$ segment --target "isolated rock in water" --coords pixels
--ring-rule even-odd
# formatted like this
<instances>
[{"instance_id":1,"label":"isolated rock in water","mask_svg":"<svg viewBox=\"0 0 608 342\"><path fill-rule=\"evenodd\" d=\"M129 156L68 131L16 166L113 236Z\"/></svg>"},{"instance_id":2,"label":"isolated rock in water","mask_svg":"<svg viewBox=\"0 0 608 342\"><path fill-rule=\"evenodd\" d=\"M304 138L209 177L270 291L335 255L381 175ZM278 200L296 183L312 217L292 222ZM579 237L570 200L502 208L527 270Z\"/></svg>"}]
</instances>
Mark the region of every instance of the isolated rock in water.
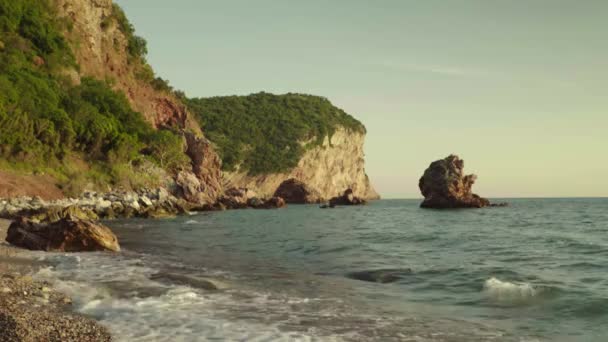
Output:
<instances>
[{"instance_id":1,"label":"isolated rock in water","mask_svg":"<svg viewBox=\"0 0 608 342\"><path fill-rule=\"evenodd\" d=\"M420 206L424 208L435 208L439 209L448 208L479 208L489 206L490 202L485 198L480 197L472 192L472 187L476 179L476 175L463 175L464 161L454 154L447 157L447 158L433 162L425 171L419 182L419 187L425 199Z\"/></svg>"},{"instance_id":2,"label":"isolated rock in water","mask_svg":"<svg viewBox=\"0 0 608 342\"><path fill-rule=\"evenodd\" d=\"M224 192L224 196L220 197L219 202L226 206L227 208L232 209L243 209L248 207L249 200L256 197L255 192L251 191L246 188L230 188Z\"/></svg>"},{"instance_id":3,"label":"isolated rock in water","mask_svg":"<svg viewBox=\"0 0 608 342\"><path fill-rule=\"evenodd\" d=\"M343 194L342 196L335 197L329 200L329 207L333 207L337 205L362 205L368 203L364 199L354 196L353 190L351 189L347 189Z\"/></svg>"},{"instance_id":4,"label":"isolated rock in water","mask_svg":"<svg viewBox=\"0 0 608 342\"><path fill-rule=\"evenodd\" d=\"M286 202L286 203L295 204L318 203L321 200L319 192L311 188L304 183L298 180L292 178L282 182L276 190L274 196L283 198Z\"/></svg>"},{"instance_id":5,"label":"isolated rock in water","mask_svg":"<svg viewBox=\"0 0 608 342\"><path fill-rule=\"evenodd\" d=\"M286 203L284 199L280 197L275 196L265 201L262 207L258 207L258 208L269 209L274 209L286 207Z\"/></svg>"},{"instance_id":6,"label":"isolated rock in water","mask_svg":"<svg viewBox=\"0 0 608 342\"><path fill-rule=\"evenodd\" d=\"M389 283L397 281L408 275L412 273L412 269L380 269L378 270L373 270L353 272L347 274L347 277L353 279L370 282L385 283Z\"/></svg>"},{"instance_id":7,"label":"isolated rock in water","mask_svg":"<svg viewBox=\"0 0 608 342\"><path fill-rule=\"evenodd\" d=\"M43 224L38 224L26 218L19 218L12 223L9 228L7 234L6 241L16 246L32 250L56 251L65 252L100 251L120 251L120 247L117 238L109 228L101 224L92 221L67 218L60 219L59 221Z\"/></svg>"}]
</instances>

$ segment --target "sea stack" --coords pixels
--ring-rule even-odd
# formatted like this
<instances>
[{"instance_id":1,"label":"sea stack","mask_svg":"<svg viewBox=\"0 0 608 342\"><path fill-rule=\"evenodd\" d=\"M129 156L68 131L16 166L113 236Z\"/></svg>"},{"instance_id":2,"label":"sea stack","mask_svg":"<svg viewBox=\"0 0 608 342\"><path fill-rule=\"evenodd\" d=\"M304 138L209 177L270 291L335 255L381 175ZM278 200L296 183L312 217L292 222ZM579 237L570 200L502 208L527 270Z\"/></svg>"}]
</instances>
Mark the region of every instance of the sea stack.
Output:
<instances>
[{"instance_id":1,"label":"sea stack","mask_svg":"<svg viewBox=\"0 0 608 342\"><path fill-rule=\"evenodd\" d=\"M438 160L431 163L424 173L419 182L419 187L424 198L420 206L424 208L446 209L453 208L478 208L490 206L489 200L481 197L472 192L472 187L476 179L477 175L463 175L464 161L455 155L450 155L444 159Z\"/></svg>"}]
</instances>

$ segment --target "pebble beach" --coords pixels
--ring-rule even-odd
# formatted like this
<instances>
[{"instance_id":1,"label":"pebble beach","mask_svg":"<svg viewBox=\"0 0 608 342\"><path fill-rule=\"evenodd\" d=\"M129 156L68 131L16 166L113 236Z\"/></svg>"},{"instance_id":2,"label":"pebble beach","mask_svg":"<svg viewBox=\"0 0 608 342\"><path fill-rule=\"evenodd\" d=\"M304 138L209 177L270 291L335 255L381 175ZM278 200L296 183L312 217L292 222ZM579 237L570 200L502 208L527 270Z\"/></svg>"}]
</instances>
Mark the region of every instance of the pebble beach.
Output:
<instances>
[{"instance_id":1,"label":"pebble beach","mask_svg":"<svg viewBox=\"0 0 608 342\"><path fill-rule=\"evenodd\" d=\"M107 329L89 318L71 312L71 299L63 294L54 290L49 283L36 281L30 276L42 265L25 251L13 247L4 242L6 234L10 221L0 219L0 264L0 341L10 342L61 341L111 341L112 339Z\"/></svg>"}]
</instances>

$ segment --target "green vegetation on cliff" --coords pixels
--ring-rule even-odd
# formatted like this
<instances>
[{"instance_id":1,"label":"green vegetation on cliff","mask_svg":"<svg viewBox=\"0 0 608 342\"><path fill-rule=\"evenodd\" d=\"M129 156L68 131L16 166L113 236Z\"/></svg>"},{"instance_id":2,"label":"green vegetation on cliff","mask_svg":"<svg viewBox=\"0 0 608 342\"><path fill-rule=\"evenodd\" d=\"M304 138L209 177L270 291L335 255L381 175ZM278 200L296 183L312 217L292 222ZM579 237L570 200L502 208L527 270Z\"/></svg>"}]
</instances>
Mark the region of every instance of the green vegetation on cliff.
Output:
<instances>
[{"instance_id":1,"label":"green vegetation on cliff","mask_svg":"<svg viewBox=\"0 0 608 342\"><path fill-rule=\"evenodd\" d=\"M235 96L189 99L187 103L198 119L207 137L216 144L223 161L224 170L233 171L238 166L241 170L253 175L287 171L295 167L307 148L321 145L326 136L332 136L338 125L357 132L365 132L364 126L350 115L333 105L325 98L311 95L295 94L275 95L263 92L246 96Z\"/></svg>"},{"instance_id":2,"label":"green vegetation on cliff","mask_svg":"<svg viewBox=\"0 0 608 342\"><path fill-rule=\"evenodd\" d=\"M179 166L183 159L167 158L167 152L181 149L182 140L172 133L156 131L145 121L140 113L133 111L125 95L115 91L106 82L83 77L77 85L66 76L69 70L78 68L71 50L62 33L67 27L56 19L53 9L46 0L0 0L0 160L8 161L8 165L21 165L31 169L42 169L65 170L67 161L75 158L83 160L92 166L91 170L97 170L93 178L106 178L109 183L117 183L124 175L126 166L148 159L167 169ZM129 52L137 56L145 55L145 43L134 38L133 48L129 42ZM61 175L69 181L71 177L66 171ZM141 151L147 151L147 156L142 155Z\"/></svg>"}]
</instances>

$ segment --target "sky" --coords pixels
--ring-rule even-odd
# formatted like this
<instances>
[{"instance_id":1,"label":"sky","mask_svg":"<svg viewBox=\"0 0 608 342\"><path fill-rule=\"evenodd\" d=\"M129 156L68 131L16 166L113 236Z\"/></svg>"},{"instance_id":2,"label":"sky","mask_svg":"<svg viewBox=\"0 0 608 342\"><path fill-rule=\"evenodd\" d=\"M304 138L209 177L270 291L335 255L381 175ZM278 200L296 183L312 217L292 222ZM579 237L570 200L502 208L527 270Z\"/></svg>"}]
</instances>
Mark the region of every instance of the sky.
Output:
<instances>
[{"instance_id":1,"label":"sky","mask_svg":"<svg viewBox=\"0 0 608 342\"><path fill-rule=\"evenodd\" d=\"M365 145L367 171L378 192L385 198L419 198L418 180L429 163L453 153L465 159L465 172L478 174L475 192L488 197L573 197L608 196L608 3L604 0L531 0L527 1L445 0L331 0L221 0L118 0L139 34L148 40L148 60L158 74L193 98L235 94L244 95L261 91L276 93L298 92L324 96L364 123L368 132Z\"/></svg>"}]
</instances>

